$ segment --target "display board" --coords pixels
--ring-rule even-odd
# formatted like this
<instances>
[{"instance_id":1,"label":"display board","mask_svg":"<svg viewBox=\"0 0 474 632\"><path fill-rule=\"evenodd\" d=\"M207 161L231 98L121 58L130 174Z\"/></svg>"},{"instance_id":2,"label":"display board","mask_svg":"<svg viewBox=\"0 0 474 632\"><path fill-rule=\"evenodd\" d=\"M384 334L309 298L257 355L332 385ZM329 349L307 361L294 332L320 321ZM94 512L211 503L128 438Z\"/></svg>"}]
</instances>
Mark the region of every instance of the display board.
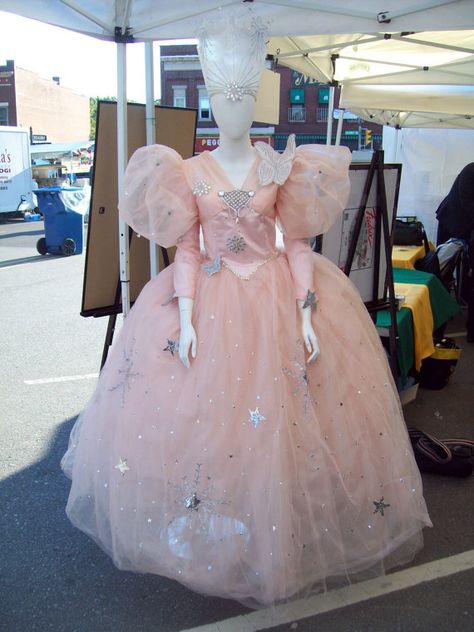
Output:
<instances>
[{"instance_id":1,"label":"display board","mask_svg":"<svg viewBox=\"0 0 474 632\"><path fill-rule=\"evenodd\" d=\"M117 180L117 151L116 102L99 101L98 105L93 183L87 242L81 316L103 316L121 312L119 258ZM192 157L194 148L197 111L192 109L156 106L156 142L173 148L184 158ZM132 304L150 277L149 241L138 237L130 228L130 298ZM129 158L136 149L146 144L145 106L140 104L128 104L127 109L128 140ZM164 268L163 251L159 249L159 270ZM174 249L168 249L168 255L171 261L174 255Z\"/></svg>"},{"instance_id":2,"label":"display board","mask_svg":"<svg viewBox=\"0 0 474 632\"><path fill-rule=\"evenodd\" d=\"M377 249L375 241L376 233L376 203L377 183L375 177L369 192L364 219L358 241L350 275L350 279L356 286L363 300L367 302L372 300L374 272L376 268L375 254L379 249L379 282L378 299L384 296L387 262L384 248ZM322 254L343 270L345 266L349 245L360 203L369 168L369 164L357 164L350 167L351 192L347 206L330 230L324 236L322 242ZM392 227L396 214L402 165L390 164L384 166L384 176L386 192L389 225Z\"/></svg>"}]
</instances>

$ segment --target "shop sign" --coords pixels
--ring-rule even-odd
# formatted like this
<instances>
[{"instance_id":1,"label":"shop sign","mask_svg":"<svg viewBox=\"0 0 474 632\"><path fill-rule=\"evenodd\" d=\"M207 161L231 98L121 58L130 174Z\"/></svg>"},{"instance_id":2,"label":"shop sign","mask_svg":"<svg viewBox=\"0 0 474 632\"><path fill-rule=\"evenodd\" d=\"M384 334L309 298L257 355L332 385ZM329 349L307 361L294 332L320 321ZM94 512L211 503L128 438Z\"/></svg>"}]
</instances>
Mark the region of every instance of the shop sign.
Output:
<instances>
[{"instance_id":1,"label":"shop sign","mask_svg":"<svg viewBox=\"0 0 474 632\"><path fill-rule=\"evenodd\" d=\"M197 136L195 142L195 153L200 153L204 151L211 151L219 146L219 138L216 136ZM252 143L259 141L261 141L271 145L272 143L272 137L269 135L251 135L250 139Z\"/></svg>"},{"instance_id":2,"label":"shop sign","mask_svg":"<svg viewBox=\"0 0 474 632\"><path fill-rule=\"evenodd\" d=\"M318 86L320 82L317 80L302 73L293 70L291 74L291 82L292 86L297 87L314 86Z\"/></svg>"}]
</instances>

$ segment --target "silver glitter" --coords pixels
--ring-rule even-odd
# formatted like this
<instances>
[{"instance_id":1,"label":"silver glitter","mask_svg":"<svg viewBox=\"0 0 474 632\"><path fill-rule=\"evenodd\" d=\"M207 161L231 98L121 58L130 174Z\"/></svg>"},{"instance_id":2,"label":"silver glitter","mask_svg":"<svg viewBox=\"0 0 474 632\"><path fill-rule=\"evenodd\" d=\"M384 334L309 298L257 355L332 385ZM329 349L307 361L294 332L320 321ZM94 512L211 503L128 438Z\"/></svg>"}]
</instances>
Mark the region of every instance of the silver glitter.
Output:
<instances>
[{"instance_id":1,"label":"silver glitter","mask_svg":"<svg viewBox=\"0 0 474 632\"><path fill-rule=\"evenodd\" d=\"M292 363L294 370L283 366L282 372L293 379L296 383L294 390L292 394L295 396L302 393L303 397L304 415L307 416L311 399L308 384L308 378L306 366L302 362L295 358ZM298 346L302 341L298 341Z\"/></svg>"},{"instance_id":2,"label":"silver glitter","mask_svg":"<svg viewBox=\"0 0 474 632\"><path fill-rule=\"evenodd\" d=\"M228 238L226 242L228 249L232 252L237 254L244 251L247 245L245 240L242 236L238 235L234 235Z\"/></svg>"},{"instance_id":3,"label":"silver glitter","mask_svg":"<svg viewBox=\"0 0 474 632\"><path fill-rule=\"evenodd\" d=\"M209 277L218 272L221 270L221 259L220 255L217 255L213 260L211 263L207 263L202 265L202 267Z\"/></svg>"},{"instance_id":4,"label":"silver glitter","mask_svg":"<svg viewBox=\"0 0 474 632\"><path fill-rule=\"evenodd\" d=\"M137 372L133 372L133 357L134 353L135 339L133 339L131 345L129 354L124 348L123 353L124 368L118 370L119 375L123 376L121 382L108 389L110 393L120 388L121 390L122 399L121 403L121 407L123 407L125 403L125 396L126 392L131 390L131 384L138 376L142 377L142 374Z\"/></svg>"},{"instance_id":5,"label":"silver glitter","mask_svg":"<svg viewBox=\"0 0 474 632\"><path fill-rule=\"evenodd\" d=\"M265 418L259 411L259 409L257 406L256 409L253 411L249 409L249 422L255 427L253 428L257 428L261 421L266 420L266 416Z\"/></svg>"},{"instance_id":6,"label":"silver glitter","mask_svg":"<svg viewBox=\"0 0 474 632\"><path fill-rule=\"evenodd\" d=\"M213 488L211 484L204 488L201 487L201 472L202 464L196 463L194 483L190 484L186 476L184 476L182 484L173 486L180 496L175 502L179 505L184 505L185 509L190 509L196 511L203 507L209 511L212 511L214 506L219 505L229 505L231 501L215 500L210 497Z\"/></svg>"},{"instance_id":7,"label":"silver glitter","mask_svg":"<svg viewBox=\"0 0 474 632\"><path fill-rule=\"evenodd\" d=\"M199 181L193 186L192 191L193 194L198 196L199 197L206 195L211 191L211 186L206 182L202 180L200 181Z\"/></svg>"},{"instance_id":8,"label":"silver glitter","mask_svg":"<svg viewBox=\"0 0 474 632\"><path fill-rule=\"evenodd\" d=\"M118 464L114 466L116 468L115 469L119 470L122 476L124 476L126 472L130 470L127 463L127 459L123 459L121 457Z\"/></svg>"},{"instance_id":9,"label":"silver glitter","mask_svg":"<svg viewBox=\"0 0 474 632\"><path fill-rule=\"evenodd\" d=\"M385 515L385 509L391 505L389 504L384 503L384 497L382 497L379 502L375 501L372 502L375 506L373 513L380 513L382 517L383 516Z\"/></svg>"},{"instance_id":10,"label":"silver glitter","mask_svg":"<svg viewBox=\"0 0 474 632\"><path fill-rule=\"evenodd\" d=\"M232 190L234 191L219 191L218 193L219 197L223 199L226 205L231 211L237 223L240 219L242 210L247 207L250 201L255 196L255 191Z\"/></svg>"},{"instance_id":11,"label":"silver glitter","mask_svg":"<svg viewBox=\"0 0 474 632\"><path fill-rule=\"evenodd\" d=\"M304 309L308 307L311 307L311 309L316 310L317 306L317 301L315 292L312 292L308 289L306 297L302 307Z\"/></svg>"},{"instance_id":12,"label":"silver glitter","mask_svg":"<svg viewBox=\"0 0 474 632\"><path fill-rule=\"evenodd\" d=\"M167 339L167 346L162 350L165 351L170 351L171 355L174 356L174 353L178 351L179 346L179 342L180 341L176 340Z\"/></svg>"}]
</instances>

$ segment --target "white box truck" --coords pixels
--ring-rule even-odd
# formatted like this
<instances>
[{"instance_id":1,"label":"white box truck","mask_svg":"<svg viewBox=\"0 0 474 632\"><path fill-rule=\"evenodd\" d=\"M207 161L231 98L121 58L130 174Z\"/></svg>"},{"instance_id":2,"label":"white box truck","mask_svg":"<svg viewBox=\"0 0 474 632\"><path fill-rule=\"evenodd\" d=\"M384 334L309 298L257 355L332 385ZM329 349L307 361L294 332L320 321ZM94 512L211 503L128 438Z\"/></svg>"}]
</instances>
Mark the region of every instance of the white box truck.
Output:
<instances>
[{"instance_id":1,"label":"white box truck","mask_svg":"<svg viewBox=\"0 0 474 632\"><path fill-rule=\"evenodd\" d=\"M10 126L0 126L0 214L20 210L34 209L32 194L32 175L29 138L29 131L23 128Z\"/></svg>"}]
</instances>

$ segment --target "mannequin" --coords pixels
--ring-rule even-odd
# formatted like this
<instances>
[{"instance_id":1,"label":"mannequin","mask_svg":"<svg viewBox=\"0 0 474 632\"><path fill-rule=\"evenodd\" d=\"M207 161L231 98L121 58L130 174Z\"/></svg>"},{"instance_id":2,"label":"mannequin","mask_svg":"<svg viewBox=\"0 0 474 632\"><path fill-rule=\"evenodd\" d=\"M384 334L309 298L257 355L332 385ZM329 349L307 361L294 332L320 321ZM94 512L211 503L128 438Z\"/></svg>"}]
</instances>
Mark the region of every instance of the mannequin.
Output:
<instances>
[{"instance_id":1,"label":"mannequin","mask_svg":"<svg viewBox=\"0 0 474 632\"><path fill-rule=\"evenodd\" d=\"M185 160L168 146L156 145L139 148L128 163L119 212L135 231L167 248L176 245L175 261L146 284L124 323L99 378L96 392L77 420L61 467L73 481L66 510L71 522L90 536L108 553L119 568L169 577L200 593L235 599L250 607L266 606L326 589L328 578L347 583L354 576L382 574L391 566L409 561L422 544L421 529L430 523L422 495L422 487L390 371L377 332L354 286L334 264L311 251L306 239L328 230L348 202L350 153L347 148L297 144L291 135L282 155L265 143L251 144L249 134L265 54L266 30L249 6L240 6L238 13L226 12L200 34L200 55L207 89L220 133L220 148ZM276 226L283 234L284 253L276 249Z\"/></svg>"},{"instance_id":2,"label":"mannequin","mask_svg":"<svg viewBox=\"0 0 474 632\"><path fill-rule=\"evenodd\" d=\"M219 129L219 147L212 152L212 157L220 166L236 189L239 189L257 157L257 151L252 147L249 131L254 118L255 106L255 100L252 96L247 94L240 100L233 101L226 98L224 94L218 93L211 97L211 108ZM196 332L192 324L193 298L179 297L180 326L179 351L179 358L186 368L190 367L189 354L190 348L192 358L196 358L197 340ZM317 337L313 327L311 318L312 312L310 305L303 307L305 301L297 299L298 310L300 315L301 335L309 355L306 363L314 363L320 352Z\"/></svg>"}]
</instances>

